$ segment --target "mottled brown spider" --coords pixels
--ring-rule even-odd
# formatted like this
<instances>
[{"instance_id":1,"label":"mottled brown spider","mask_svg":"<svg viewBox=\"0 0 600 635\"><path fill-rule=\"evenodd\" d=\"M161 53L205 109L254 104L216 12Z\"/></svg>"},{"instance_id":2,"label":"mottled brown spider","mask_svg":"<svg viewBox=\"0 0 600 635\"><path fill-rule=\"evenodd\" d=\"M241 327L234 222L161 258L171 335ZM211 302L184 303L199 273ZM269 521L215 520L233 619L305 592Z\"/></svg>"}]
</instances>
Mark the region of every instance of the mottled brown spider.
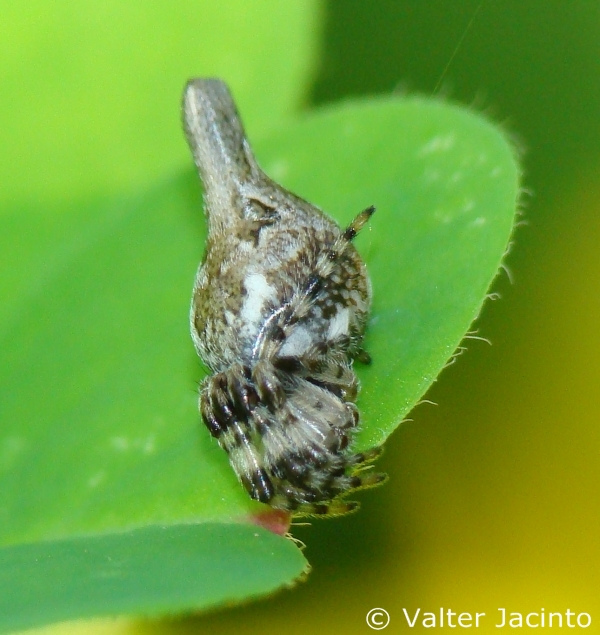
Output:
<instances>
[{"instance_id":1,"label":"mottled brown spider","mask_svg":"<svg viewBox=\"0 0 600 635\"><path fill-rule=\"evenodd\" d=\"M347 492L380 484L386 477L367 468L380 455L380 448L353 454L349 445L360 421L355 402L359 386L353 367L354 358L369 361L361 346L371 301L371 286L364 264L351 242L375 211L371 206L359 214L345 231L316 207L279 186L263 173L255 160L227 85L216 79L194 79L186 85L183 101L184 129L203 183L208 230L206 253L195 280L190 318L192 336L197 352L213 373L200 386L199 408L205 424L227 454L237 476L252 498L295 514L340 515L355 509L358 503L342 500Z\"/></svg>"}]
</instances>

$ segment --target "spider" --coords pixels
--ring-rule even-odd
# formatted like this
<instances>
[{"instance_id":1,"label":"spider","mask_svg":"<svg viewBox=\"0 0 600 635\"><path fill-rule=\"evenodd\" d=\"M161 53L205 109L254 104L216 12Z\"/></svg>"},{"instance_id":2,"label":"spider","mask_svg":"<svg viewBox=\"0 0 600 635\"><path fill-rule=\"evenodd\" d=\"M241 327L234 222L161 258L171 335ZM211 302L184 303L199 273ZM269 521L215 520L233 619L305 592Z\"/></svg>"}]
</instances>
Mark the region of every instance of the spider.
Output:
<instances>
[{"instance_id":1,"label":"spider","mask_svg":"<svg viewBox=\"0 0 600 635\"><path fill-rule=\"evenodd\" d=\"M252 498L297 515L341 515L356 509L358 503L344 500L345 493L377 485L387 477L368 468L381 452L380 447L354 454L349 447L360 418L355 402L360 385L353 368L354 358L367 363L371 360L361 346L371 301L371 287L366 268L351 242L376 210L373 206L363 210L344 231L321 210L275 183L260 169L252 152L227 84L217 79L195 79L188 82L183 95L183 124L203 184L208 230L206 252L195 279L190 317L191 331L196 350L212 373L199 387L199 408L205 425L224 450L237 477Z\"/></svg>"}]
</instances>

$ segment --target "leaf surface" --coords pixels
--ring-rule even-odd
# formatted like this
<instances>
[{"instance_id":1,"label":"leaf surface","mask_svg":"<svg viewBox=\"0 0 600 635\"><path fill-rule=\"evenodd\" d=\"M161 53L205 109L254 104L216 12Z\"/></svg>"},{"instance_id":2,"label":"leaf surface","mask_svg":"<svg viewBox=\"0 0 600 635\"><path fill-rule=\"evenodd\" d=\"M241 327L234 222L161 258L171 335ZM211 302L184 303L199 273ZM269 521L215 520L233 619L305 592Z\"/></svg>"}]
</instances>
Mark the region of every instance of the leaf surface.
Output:
<instances>
[{"instance_id":1,"label":"leaf surface","mask_svg":"<svg viewBox=\"0 0 600 635\"><path fill-rule=\"evenodd\" d=\"M204 229L197 176L188 170L136 196L75 207L60 214L30 209L15 210L0 217L1 252L5 259L0 308L0 422L0 556L5 606L27 611L15 595L22 571L36 579L26 602L39 608L31 624L58 618L114 613L170 613L258 595L296 578L305 564L283 537L272 536L279 577L262 587L253 576L237 580L235 570L251 570L250 562L262 563L251 524L239 530L231 522L244 520L263 507L249 500L230 469L227 458L198 421L196 387L204 372L194 353L187 327L192 279L203 249ZM383 442L435 380L479 312L510 238L518 190L518 172L511 148L499 131L474 114L446 104L416 99L386 99L344 104L312 114L267 138L256 138L255 148L262 165L273 178L325 209L344 225L369 204L379 209L357 241L372 276L375 300L365 345L374 359L370 367L358 367L363 387L358 401L363 421L355 446L363 449ZM122 554L123 571L139 572L151 561L173 585L162 595L140 574L127 577L126 601L106 593L92 581L100 574L94 563L79 596L60 592L69 576L76 578L84 561L64 555L113 549ZM201 559L206 552L219 560L228 591L216 597L204 594L200 579L190 592L190 572L178 578L179 560L154 560L165 534L178 554L200 549L193 570L201 580L213 575L214 561ZM42 554L61 554L64 577L58 579ZM236 561L227 559L241 535L249 538ZM0 627L11 628L11 621L0 611Z\"/></svg>"},{"instance_id":2,"label":"leaf surface","mask_svg":"<svg viewBox=\"0 0 600 635\"><path fill-rule=\"evenodd\" d=\"M96 537L93 541L86 537L8 547L0 551L0 631L19 629L53 621L126 613L150 616L187 612L252 598L274 591L285 581L299 577L307 563L293 543L262 529L240 524L206 524L197 525L151 526L124 533L114 533Z\"/></svg>"}]
</instances>

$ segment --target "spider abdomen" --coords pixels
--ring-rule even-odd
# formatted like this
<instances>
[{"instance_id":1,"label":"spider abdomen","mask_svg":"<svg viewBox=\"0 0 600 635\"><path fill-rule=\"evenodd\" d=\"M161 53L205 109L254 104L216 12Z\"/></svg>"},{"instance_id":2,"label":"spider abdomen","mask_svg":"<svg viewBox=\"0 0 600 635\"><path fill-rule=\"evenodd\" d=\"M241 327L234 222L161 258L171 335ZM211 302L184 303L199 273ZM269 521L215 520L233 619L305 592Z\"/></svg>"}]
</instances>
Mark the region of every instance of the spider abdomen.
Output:
<instances>
[{"instance_id":1,"label":"spider abdomen","mask_svg":"<svg viewBox=\"0 0 600 635\"><path fill-rule=\"evenodd\" d=\"M201 384L199 406L205 424L228 455L232 468L251 497L276 508L302 514L340 514L353 510L357 504L342 500L347 492L379 484L385 477L368 469L381 450L353 453L350 445L360 420L355 401L360 387L352 365L356 356L368 358L361 347L371 301L371 288L366 268L351 242L375 210L371 207L361 212L345 230L314 206L270 180L257 165L227 87L218 80L192 80L185 89L183 108L185 129L204 187L208 234L205 258L196 275L190 317L192 336L197 352L213 373Z\"/></svg>"}]
</instances>

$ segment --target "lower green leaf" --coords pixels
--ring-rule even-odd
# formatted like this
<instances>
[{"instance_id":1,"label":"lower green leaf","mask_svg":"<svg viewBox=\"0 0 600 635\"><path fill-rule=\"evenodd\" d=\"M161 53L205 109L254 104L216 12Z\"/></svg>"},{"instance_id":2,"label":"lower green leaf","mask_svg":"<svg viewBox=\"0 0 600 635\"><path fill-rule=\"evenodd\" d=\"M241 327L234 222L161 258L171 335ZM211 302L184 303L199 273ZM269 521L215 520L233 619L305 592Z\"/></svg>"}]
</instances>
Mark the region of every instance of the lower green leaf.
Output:
<instances>
[{"instance_id":1,"label":"lower green leaf","mask_svg":"<svg viewBox=\"0 0 600 635\"><path fill-rule=\"evenodd\" d=\"M53 621L127 613L139 616L153 616L196 611L267 594L300 577L307 567L306 561L293 542L256 527L240 524L208 524L151 526L127 532L12 546L0 550L0 632L27 628Z\"/></svg>"}]
</instances>

